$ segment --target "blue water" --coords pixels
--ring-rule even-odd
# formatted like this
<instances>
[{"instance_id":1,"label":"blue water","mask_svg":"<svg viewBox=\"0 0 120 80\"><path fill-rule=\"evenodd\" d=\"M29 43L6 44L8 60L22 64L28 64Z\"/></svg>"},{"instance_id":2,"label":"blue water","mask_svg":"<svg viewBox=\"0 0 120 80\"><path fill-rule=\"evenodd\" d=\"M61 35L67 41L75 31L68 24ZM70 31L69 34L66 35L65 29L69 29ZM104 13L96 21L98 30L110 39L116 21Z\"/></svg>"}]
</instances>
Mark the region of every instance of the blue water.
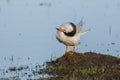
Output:
<instances>
[{"instance_id":1,"label":"blue water","mask_svg":"<svg viewBox=\"0 0 120 80\"><path fill-rule=\"evenodd\" d=\"M51 58L56 58L63 55L63 54L65 50L65 46L57 41L55 37L56 33L56 27L58 27L62 24L66 22L72 22L76 24L83 18L84 25L82 28L83 31L87 29L91 29L91 32L81 37L81 41L80 45L77 46L76 51L79 52L86 52L91 51L104 54L109 54L115 56L119 56L120 54L120 34L119 36L120 28L120 0L75 0L43 0L0 0L0 68L3 67L7 67L14 65L19 65L32 64L34 65L43 63ZM9 60L13 55L14 59L14 62L10 64ZM31 61L27 60L28 58L29 57Z\"/></svg>"}]
</instances>

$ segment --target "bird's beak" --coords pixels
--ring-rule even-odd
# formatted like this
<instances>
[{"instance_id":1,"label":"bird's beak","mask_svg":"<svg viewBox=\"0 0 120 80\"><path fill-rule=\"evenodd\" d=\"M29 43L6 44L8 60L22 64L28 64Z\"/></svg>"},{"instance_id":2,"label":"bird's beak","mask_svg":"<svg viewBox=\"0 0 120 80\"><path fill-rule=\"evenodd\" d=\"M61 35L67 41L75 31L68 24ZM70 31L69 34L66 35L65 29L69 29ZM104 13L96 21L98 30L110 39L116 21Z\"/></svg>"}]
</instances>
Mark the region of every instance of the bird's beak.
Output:
<instances>
[{"instance_id":1,"label":"bird's beak","mask_svg":"<svg viewBox=\"0 0 120 80\"><path fill-rule=\"evenodd\" d=\"M63 28L56 28L57 30L61 32L65 32L65 29Z\"/></svg>"}]
</instances>

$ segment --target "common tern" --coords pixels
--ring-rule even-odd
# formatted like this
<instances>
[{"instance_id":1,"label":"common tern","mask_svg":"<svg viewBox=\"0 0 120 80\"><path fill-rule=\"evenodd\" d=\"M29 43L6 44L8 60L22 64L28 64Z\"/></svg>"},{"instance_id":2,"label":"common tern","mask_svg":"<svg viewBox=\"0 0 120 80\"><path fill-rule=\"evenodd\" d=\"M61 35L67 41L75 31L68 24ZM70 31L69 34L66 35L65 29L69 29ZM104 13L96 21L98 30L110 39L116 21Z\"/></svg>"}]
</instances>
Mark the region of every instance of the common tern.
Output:
<instances>
[{"instance_id":1,"label":"common tern","mask_svg":"<svg viewBox=\"0 0 120 80\"><path fill-rule=\"evenodd\" d=\"M66 47L65 53L69 52L68 51L68 46L73 46L72 52L71 55L73 55L75 51L76 46L80 43L80 36L85 34L89 32L91 30L89 29L87 30L82 32L81 29L81 28L83 24L83 23L84 22L80 21L81 22L76 25L74 23L70 22L65 23L63 24L58 28L56 28L57 30L56 38L59 42L64 44Z\"/></svg>"}]
</instances>

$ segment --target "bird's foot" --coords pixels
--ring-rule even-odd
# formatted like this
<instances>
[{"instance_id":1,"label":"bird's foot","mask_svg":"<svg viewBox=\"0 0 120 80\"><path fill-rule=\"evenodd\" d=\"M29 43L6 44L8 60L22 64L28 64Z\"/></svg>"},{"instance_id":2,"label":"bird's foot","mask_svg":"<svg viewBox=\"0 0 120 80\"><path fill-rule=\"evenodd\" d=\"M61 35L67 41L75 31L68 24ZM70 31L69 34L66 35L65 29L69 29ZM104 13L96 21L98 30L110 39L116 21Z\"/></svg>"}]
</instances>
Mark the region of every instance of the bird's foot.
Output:
<instances>
[{"instance_id":1,"label":"bird's foot","mask_svg":"<svg viewBox=\"0 0 120 80\"><path fill-rule=\"evenodd\" d=\"M70 54L72 57L74 55L74 51L71 51Z\"/></svg>"}]
</instances>

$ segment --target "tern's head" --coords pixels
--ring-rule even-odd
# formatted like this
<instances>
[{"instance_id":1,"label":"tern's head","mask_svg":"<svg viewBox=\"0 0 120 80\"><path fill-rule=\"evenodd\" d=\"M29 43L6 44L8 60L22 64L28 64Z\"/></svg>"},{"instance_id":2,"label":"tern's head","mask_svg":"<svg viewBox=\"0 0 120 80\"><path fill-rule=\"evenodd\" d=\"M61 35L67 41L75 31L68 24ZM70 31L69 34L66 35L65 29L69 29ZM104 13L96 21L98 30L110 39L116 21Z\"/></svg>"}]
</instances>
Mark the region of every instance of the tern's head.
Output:
<instances>
[{"instance_id":1,"label":"tern's head","mask_svg":"<svg viewBox=\"0 0 120 80\"><path fill-rule=\"evenodd\" d=\"M61 32L65 32L68 33L73 31L74 30L74 26L76 26L72 23L66 23L62 25L61 26L60 28L56 28L57 30Z\"/></svg>"},{"instance_id":2,"label":"tern's head","mask_svg":"<svg viewBox=\"0 0 120 80\"><path fill-rule=\"evenodd\" d=\"M63 32L65 35L70 36L74 36L76 33L76 25L72 23L68 23L61 25L61 27L56 29L61 32Z\"/></svg>"}]
</instances>

